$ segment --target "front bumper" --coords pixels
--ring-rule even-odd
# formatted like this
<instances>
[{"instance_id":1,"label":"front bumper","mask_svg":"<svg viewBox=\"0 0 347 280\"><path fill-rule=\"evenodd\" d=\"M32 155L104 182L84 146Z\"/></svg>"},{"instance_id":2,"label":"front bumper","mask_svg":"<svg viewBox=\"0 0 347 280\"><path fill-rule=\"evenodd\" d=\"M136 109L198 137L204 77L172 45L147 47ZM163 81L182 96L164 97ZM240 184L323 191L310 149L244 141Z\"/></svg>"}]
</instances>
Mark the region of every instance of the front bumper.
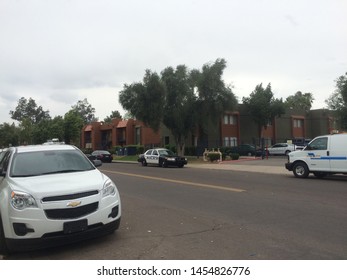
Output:
<instances>
[{"instance_id":1,"label":"front bumper","mask_svg":"<svg viewBox=\"0 0 347 280\"><path fill-rule=\"evenodd\" d=\"M97 224L91 225L84 231L74 233L70 234L66 234L62 231L60 232L56 232L45 235L40 238L22 239L13 239L9 238L5 239L7 247L10 252L16 252L34 250L46 248L51 247L56 247L92 238L109 234L113 232L119 228L121 219L120 216L118 219L107 224Z\"/></svg>"}]
</instances>

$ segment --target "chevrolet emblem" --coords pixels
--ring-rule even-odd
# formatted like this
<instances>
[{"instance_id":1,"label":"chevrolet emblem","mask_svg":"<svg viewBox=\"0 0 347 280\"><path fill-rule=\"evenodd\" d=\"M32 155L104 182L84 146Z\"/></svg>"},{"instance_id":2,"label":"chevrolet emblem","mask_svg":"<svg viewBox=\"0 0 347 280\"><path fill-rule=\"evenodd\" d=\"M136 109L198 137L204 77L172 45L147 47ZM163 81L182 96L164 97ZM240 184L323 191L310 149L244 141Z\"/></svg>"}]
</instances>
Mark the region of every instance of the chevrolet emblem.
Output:
<instances>
[{"instance_id":1,"label":"chevrolet emblem","mask_svg":"<svg viewBox=\"0 0 347 280\"><path fill-rule=\"evenodd\" d=\"M79 201L72 201L68 203L67 202L67 207L76 207L78 206L83 202Z\"/></svg>"}]
</instances>

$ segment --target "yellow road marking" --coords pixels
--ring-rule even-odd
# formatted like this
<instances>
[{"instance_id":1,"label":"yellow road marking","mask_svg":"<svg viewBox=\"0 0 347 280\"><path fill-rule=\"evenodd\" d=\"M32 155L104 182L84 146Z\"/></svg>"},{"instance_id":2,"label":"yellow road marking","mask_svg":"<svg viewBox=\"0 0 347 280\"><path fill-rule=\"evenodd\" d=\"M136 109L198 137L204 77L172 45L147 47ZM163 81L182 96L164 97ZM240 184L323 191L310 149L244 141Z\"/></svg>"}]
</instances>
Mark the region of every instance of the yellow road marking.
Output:
<instances>
[{"instance_id":1,"label":"yellow road marking","mask_svg":"<svg viewBox=\"0 0 347 280\"><path fill-rule=\"evenodd\" d=\"M192 182L186 181L176 180L164 178L149 176L142 175L130 173L115 171L105 170L101 170L99 171L106 172L117 174L141 178L152 180L163 181L167 182L176 183L194 186L202 187L227 191L238 192L244 192L245 190L237 188L226 187L215 185L205 184Z\"/></svg>"}]
</instances>

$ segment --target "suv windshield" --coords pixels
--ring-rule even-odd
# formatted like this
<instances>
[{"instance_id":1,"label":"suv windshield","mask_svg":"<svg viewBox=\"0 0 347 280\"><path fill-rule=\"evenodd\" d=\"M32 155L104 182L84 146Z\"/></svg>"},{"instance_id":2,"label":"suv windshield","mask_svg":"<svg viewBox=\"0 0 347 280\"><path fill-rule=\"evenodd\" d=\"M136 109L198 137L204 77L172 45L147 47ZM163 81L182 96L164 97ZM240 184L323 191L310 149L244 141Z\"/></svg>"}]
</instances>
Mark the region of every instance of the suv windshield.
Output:
<instances>
[{"instance_id":1,"label":"suv windshield","mask_svg":"<svg viewBox=\"0 0 347 280\"><path fill-rule=\"evenodd\" d=\"M79 151L73 150L58 150L56 151L40 151L20 153L15 154L11 165L11 169L10 176L15 177L20 177L35 176L47 174L74 172L85 171L94 169L94 168L90 161L83 156Z\"/></svg>"}]
</instances>

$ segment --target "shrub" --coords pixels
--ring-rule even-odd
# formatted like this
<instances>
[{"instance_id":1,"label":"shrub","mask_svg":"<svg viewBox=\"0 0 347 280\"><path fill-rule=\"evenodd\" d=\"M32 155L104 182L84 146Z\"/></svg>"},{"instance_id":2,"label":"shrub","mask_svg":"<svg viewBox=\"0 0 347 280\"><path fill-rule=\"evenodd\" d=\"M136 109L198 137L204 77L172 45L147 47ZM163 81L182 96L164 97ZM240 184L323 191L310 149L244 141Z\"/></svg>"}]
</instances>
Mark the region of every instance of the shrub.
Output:
<instances>
[{"instance_id":1,"label":"shrub","mask_svg":"<svg viewBox=\"0 0 347 280\"><path fill-rule=\"evenodd\" d=\"M231 153L230 156L232 160L238 160L239 158L239 154L237 153Z\"/></svg>"},{"instance_id":2,"label":"shrub","mask_svg":"<svg viewBox=\"0 0 347 280\"><path fill-rule=\"evenodd\" d=\"M212 162L220 160L220 154L215 152L210 152L207 154L207 158Z\"/></svg>"}]
</instances>

